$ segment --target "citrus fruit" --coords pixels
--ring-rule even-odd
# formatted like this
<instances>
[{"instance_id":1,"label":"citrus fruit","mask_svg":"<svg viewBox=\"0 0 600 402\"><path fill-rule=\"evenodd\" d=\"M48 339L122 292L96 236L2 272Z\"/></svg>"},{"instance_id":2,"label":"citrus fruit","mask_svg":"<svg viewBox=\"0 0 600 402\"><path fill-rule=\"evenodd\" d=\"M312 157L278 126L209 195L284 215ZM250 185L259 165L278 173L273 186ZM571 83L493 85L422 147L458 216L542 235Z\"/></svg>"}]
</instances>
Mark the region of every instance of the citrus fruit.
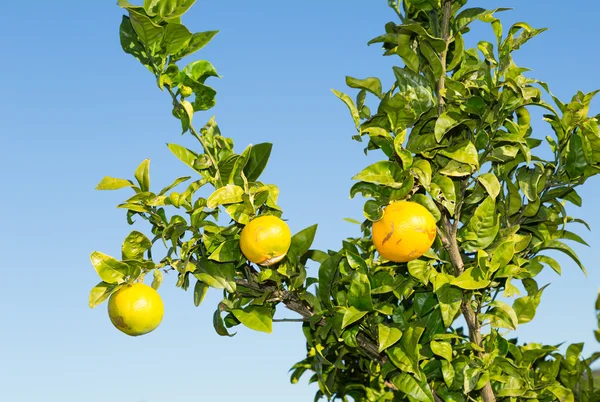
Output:
<instances>
[{"instance_id":1,"label":"citrus fruit","mask_svg":"<svg viewBox=\"0 0 600 402\"><path fill-rule=\"evenodd\" d=\"M373 223L372 232L373 241L377 250L382 257L394 262L407 262L418 258L430 249L436 236L436 223L434 218L428 210L418 203L407 201L397 201L384 208L383 218Z\"/></svg>"},{"instance_id":2,"label":"citrus fruit","mask_svg":"<svg viewBox=\"0 0 600 402\"><path fill-rule=\"evenodd\" d=\"M135 283L126 285L110 296L108 305L108 309L110 320L116 328L128 335L133 336L143 335L152 331L157 328L162 319L164 311L164 305L158 292L151 287L141 283Z\"/></svg>"},{"instance_id":3,"label":"citrus fruit","mask_svg":"<svg viewBox=\"0 0 600 402\"><path fill-rule=\"evenodd\" d=\"M240 245L243 255L250 261L263 266L270 266L282 260L288 251L291 244L291 233L287 224L278 217L270 215L264 215L254 219L247 224L241 232Z\"/></svg>"},{"instance_id":4,"label":"citrus fruit","mask_svg":"<svg viewBox=\"0 0 600 402\"><path fill-rule=\"evenodd\" d=\"M524 107L521 107L516 110L517 122L517 124L521 127L529 127L530 123L530 114L528 110Z\"/></svg>"}]
</instances>

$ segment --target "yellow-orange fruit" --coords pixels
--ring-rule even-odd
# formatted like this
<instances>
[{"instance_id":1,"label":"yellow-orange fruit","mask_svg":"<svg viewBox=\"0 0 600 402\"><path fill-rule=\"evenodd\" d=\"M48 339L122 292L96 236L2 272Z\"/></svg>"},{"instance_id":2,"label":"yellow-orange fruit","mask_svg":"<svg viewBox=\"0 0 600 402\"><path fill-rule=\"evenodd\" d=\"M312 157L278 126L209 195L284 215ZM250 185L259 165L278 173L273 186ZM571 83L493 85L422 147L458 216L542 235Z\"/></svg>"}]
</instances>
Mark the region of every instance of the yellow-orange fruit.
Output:
<instances>
[{"instance_id":1,"label":"yellow-orange fruit","mask_svg":"<svg viewBox=\"0 0 600 402\"><path fill-rule=\"evenodd\" d=\"M377 250L382 257L394 262L407 262L418 258L430 249L436 237L436 222L432 214L424 207L418 203L407 201L398 201L387 206L384 210L382 219L373 223L372 232L373 241Z\"/></svg>"}]
</instances>

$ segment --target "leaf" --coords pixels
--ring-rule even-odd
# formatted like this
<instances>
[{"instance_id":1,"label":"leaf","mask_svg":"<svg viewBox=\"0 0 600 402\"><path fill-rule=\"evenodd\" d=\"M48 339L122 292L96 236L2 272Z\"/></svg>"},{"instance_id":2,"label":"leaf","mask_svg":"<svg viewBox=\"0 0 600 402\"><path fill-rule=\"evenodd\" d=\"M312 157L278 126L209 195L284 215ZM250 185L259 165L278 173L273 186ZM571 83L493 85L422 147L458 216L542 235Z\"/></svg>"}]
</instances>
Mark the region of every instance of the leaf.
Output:
<instances>
[{"instance_id":1,"label":"leaf","mask_svg":"<svg viewBox=\"0 0 600 402\"><path fill-rule=\"evenodd\" d=\"M496 205L495 200L491 197L487 197L476 209L472 217L464 227L460 231L460 235L463 240L462 246L467 251L475 251L486 248L493 243L499 230L499 218L496 212Z\"/></svg>"},{"instance_id":2,"label":"leaf","mask_svg":"<svg viewBox=\"0 0 600 402\"><path fill-rule=\"evenodd\" d=\"M382 87L381 83L379 79L374 77L370 77L365 79L358 79L348 76L346 78L346 83L349 87L359 89L364 89L372 93L378 97L381 97Z\"/></svg>"},{"instance_id":3,"label":"leaf","mask_svg":"<svg viewBox=\"0 0 600 402\"><path fill-rule=\"evenodd\" d=\"M216 332L221 336L226 336L231 337L235 335L235 333L233 334L229 334L229 333L223 322L223 320L220 313L220 309L217 309L213 315L213 325L215 329Z\"/></svg>"},{"instance_id":4,"label":"leaf","mask_svg":"<svg viewBox=\"0 0 600 402\"><path fill-rule=\"evenodd\" d=\"M122 260L134 259L143 259L144 252L152 247L152 243L143 233L136 231L132 231L127 237L124 241L122 247Z\"/></svg>"},{"instance_id":5,"label":"leaf","mask_svg":"<svg viewBox=\"0 0 600 402\"><path fill-rule=\"evenodd\" d=\"M529 201L536 201L538 198L538 185L541 178L543 174L543 170L540 166L536 165L534 169L529 169L528 167L524 166L518 169L517 174L517 178L519 187L523 193Z\"/></svg>"},{"instance_id":6,"label":"leaf","mask_svg":"<svg viewBox=\"0 0 600 402\"><path fill-rule=\"evenodd\" d=\"M231 239L223 242L216 248L208 258L215 261L220 262L232 262L239 261L242 257L239 239Z\"/></svg>"},{"instance_id":7,"label":"leaf","mask_svg":"<svg viewBox=\"0 0 600 402\"><path fill-rule=\"evenodd\" d=\"M172 60L178 60L195 52L202 48L211 41L214 37L219 31L206 31L192 34L192 35L186 47L185 47L175 55L173 55Z\"/></svg>"},{"instance_id":8,"label":"leaf","mask_svg":"<svg viewBox=\"0 0 600 402\"><path fill-rule=\"evenodd\" d=\"M351 276L350 285L347 296L349 306L353 307L360 311L371 311L373 307L371 296L371 288L368 275L364 273L362 273L357 270L353 272Z\"/></svg>"},{"instance_id":9,"label":"leaf","mask_svg":"<svg viewBox=\"0 0 600 402\"><path fill-rule=\"evenodd\" d=\"M131 181L123 179L109 177L105 176L96 187L96 190L117 190L126 187L131 187L134 185Z\"/></svg>"},{"instance_id":10,"label":"leaf","mask_svg":"<svg viewBox=\"0 0 600 402\"><path fill-rule=\"evenodd\" d=\"M194 292L194 303L197 308L202 302L203 301L208 290L208 286L204 283L201 281L197 281L195 285Z\"/></svg>"},{"instance_id":11,"label":"leaf","mask_svg":"<svg viewBox=\"0 0 600 402\"><path fill-rule=\"evenodd\" d=\"M188 44L192 36L191 32L187 29L184 25L176 23L168 23L165 29L165 31L161 45L166 51L166 55L173 55L177 53L188 46Z\"/></svg>"},{"instance_id":12,"label":"leaf","mask_svg":"<svg viewBox=\"0 0 600 402\"><path fill-rule=\"evenodd\" d=\"M398 164L387 161L379 161L369 166L353 177L351 179L369 183L379 184L394 188L402 188L404 183L395 181L400 177L402 170Z\"/></svg>"},{"instance_id":13,"label":"leaf","mask_svg":"<svg viewBox=\"0 0 600 402\"><path fill-rule=\"evenodd\" d=\"M567 255L576 262L576 263L586 276L588 272L581 262L579 258L573 249L565 244L557 240L552 240L546 242L541 245L540 250L549 249L553 249L561 252Z\"/></svg>"},{"instance_id":14,"label":"leaf","mask_svg":"<svg viewBox=\"0 0 600 402\"><path fill-rule=\"evenodd\" d=\"M342 257L339 253L335 255L331 256L321 263L318 276L319 280L318 297L324 307L329 308L331 307L331 287L333 286L334 280L338 272L338 264Z\"/></svg>"},{"instance_id":15,"label":"leaf","mask_svg":"<svg viewBox=\"0 0 600 402\"><path fill-rule=\"evenodd\" d=\"M492 173L486 173L481 175L477 178L479 182L485 189L488 194L495 200L500 192L501 186L499 181L497 177Z\"/></svg>"},{"instance_id":16,"label":"leaf","mask_svg":"<svg viewBox=\"0 0 600 402\"><path fill-rule=\"evenodd\" d=\"M490 314L494 314L507 323L509 328L516 330L519 324L521 323L518 317L518 313L510 306L503 302L495 300L488 305L493 308L490 310ZM496 314L499 310L504 314Z\"/></svg>"},{"instance_id":17,"label":"leaf","mask_svg":"<svg viewBox=\"0 0 600 402\"><path fill-rule=\"evenodd\" d=\"M544 287L535 292L531 292L528 296L516 299L513 304L513 308L518 318L518 324L524 324L530 322L534 317L536 313L537 308L539 305L543 291L546 288Z\"/></svg>"},{"instance_id":18,"label":"leaf","mask_svg":"<svg viewBox=\"0 0 600 402\"><path fill-rule=\"evenodd\" d=\"M445 359L450 362L452 361L452 347L450 343L446 342L431 341L430 346L433 353Z\"/></svg>"},{"instance_id":19,"label":"leaf","mask_svg":"<svg viewBox=\"0 0 600 402\"><path fill-rule=\"evenodd\" d=\"M196 0L144 0L144 8L149 15L152 16L157 15L163 19L172 19L182 15L194 4Z\"/></svg>"},{"instance_id":20,"label":"leaf","mask_svg":"<svg viewBox=\"0 0 600 402\"><path fill-rule=\"evenodd\" d=\"M100 252L95 251L91 254L90 259L97 273L104 282L111 284L122 283L129 272L129 266L126 264Z\"/></svg>"},{"instance_id":21,"label":"leaf","mask_svg":"<svg viewBox=\"0 0 600 402\"><path fill-rule=\"evenodd\" d=\"M396 388L415 400L421 402L434 402L433 396L429 387L426 381L419 383L411 374L405 373L401 373L392 378L392 382L396 387Z\"/></svg>"},{"instance_id":22,"label":"leaf","mask_svg":"<svg viewBox=\"0 0 600 402\"><path fill-rule=\"evenodd\" d=\"M287 253L287 258L294 263L309 250L314 240L316 233L318 225L316 224L304 229L292 236L291 243L290 247Z\"/></svg>"},{"instance_id":23,"label":"leaf","mask_svg":"<svg viewBox=\"0 0 600 402\"><path fill-rule=\"evenodd\" d=\"M446 133L455 127L462 123L461 121L457 121L448 115L447 112L443 112L438 118L436 122L435 127L434 134L435 132L435 138L438 143L442 140Z\"/></svg>"},{"instance_id":24,"label":"leaf","mask_svg":"<svg viewBox=\"0 0 600 402\"><path fill-rule=\"evenodd\" d=\"M180 160L188 166L196 171L194 167L194 161L197 159L198 155L186 148L176 144L167 144L170 151Z\"/></svg>"},{"instance_id":25,"label":"leaf","mask_svg":"<svg viewBox=\"0 0 600 402\"><path fill-rule=\"evenodd\" d=\"M478 155L477 149L473 143L467 140L461 142L457 144L451 148L447 149L443 149L439 151L440 154L445 156L460 163L471 165L477 167L479 166Z\"/></svg>"},{"instance_id":26,"label":"leaf","mask_svg":"<svg viewBox=\"0 0 600 402\"><path fill-rule=\"evenodd\" d=\"M140 42L144 44L146 48L151 50L155 48L157 44L161 41L164 33L164 28L161 26L156 24L147 16L133 10L134 9L129 9L129 15L131 24Z\"/></svg>"},{"instance_id":27,"label":"leaf","mask_svg":"<svg viewBox=\"0 0 600 402\"><path fill-rule=\"evenodd\" d=\"M133 28L130 18L126 16L123 16L119 31L120 41L123 51L133 56L151 71L155 73L154 68L143 45L139 40L137 35Z\"/></svg>"},{"instance_id":28,"label":"leaf","mask_svg":"<svg viewBox=\"0 0 600 402\"><path fill-rule=\"evenodd\" d=\"M186 84L188 79L194 82L189 84L193 88L197 83L204 84L206 80L210 77L218 77L218 74L214 66L209 62L205 60L197 60L190 63L186 65L182 71L182 73L185 77L184 76L184 81Z\"/></svg>"},{"instance_id":29,"label":"leaf","mask_svg":"<svg viewBox=\"0 0 600 402\"><path fill-rule=\"evenodd\" d=\"M378 326L378 334L379 346L378 351L380 353L386 349L393 345L401 339L402 333L398 328L390 326L380 323Z\"/></svg>"},{"instance_id":30,"label":"leaf","mask_svg":"<svg viewBox=\"0 0 600 402\"><path fill-rule=\"evenodd\" d=\"M249 182L255 182L259 177L264 170L268 162L272 148L272 143L261 143L252 146L249 158L247 163L243 170L246 177Z\"/></svg>"},{"instance_id":31,"label":"leaf","mask_svg":"<svg viewBox=\"0 0 600 402\"><path fill-rule=\"evenodd\" d=\"M241 309L235 309L231 310L234 316L243 324L247 327L253 330L268 333L272 333L272 314L270 309L266 307L252 305Z\"/></svg>"},{"instance_id":32,"label":"leaf","mask_svg":"<svg viewBox=\"0 0 600 402\"><path fill-rule=\"evenodd\" d=\"M230 263L217 263L202 257L198 262L196 271L192 273L197 279L212 287L220 289L224 289L231 293L235 292L236 288L236 285L234 277L234 265Z\"/></svg>"},{"instance_id":33,"label":"leaf","mask_svg":"<svg viewBox=\"0 0 600 402\"><path fill-rule=\"evenodd\" d=\"M483 289L490 285L490 281L484 278L482 273L479 268L470 268L465 270L461 275L451 281L451 284L458 287L462 289L472 290Z\"/></svg>"},{"instance_id":34,"label":"leaf","mask_svg":"<svg viewBox=\"0 0 600 402\"><path fill-rule=\"evenodd\" d=\"M448 284L442 286L435 292L440 303L440 310L445 327L449 327L453 324L454 319L460 310L463 295L461 290Z\"/></svg>"},{"instance_id":35,"label":"leaf","mask_svg":"<svg viewBox=\"0 0 600 402\"><path fill-rule=\"evenodd\" d=\"M242 202L243 198L242 197L244 193L244 189L235 185L229 184L225 186L218 189L212 193L207 200L207 207L213 209L221 205L226 204L230 204Z\"/></svg>"},{"instance_id":36,"label":"leaf","mask_svg":"<svg viewBox=\"0 0 600 402\"><path fill-rule=\"evenodd\" d=\"M349 308L345 309L344 308L344 313L342 321L342 329L343 329L359 320L367 314L367 311L360 311L355 308L351 306Z\"/></svg>"},{"instance_id":37,"label":"leaf","mask_svg":"<svg viewBox=\"0 0 600 402\"><path fill-rule=\"evenodd\" d=\"M344 102L350 111L351 114L356 127L358 129L360 125L360 118L358 110L355 105L352 99L347 95L341 92L332 89L332 91L338 98Z\"/></svg>"},{"instance_id":38,"label":"leaf","mask_svg":"<svg viewBox=\"0 0 600 402\"><path fill-rule=\"evenodd\" d=\"M107 299L116 291L120 288L120 285L113 284L104 282L101 282L92 289L89 296L89 307L94 308L103 302Z\"/></svg>"}]
</instances>

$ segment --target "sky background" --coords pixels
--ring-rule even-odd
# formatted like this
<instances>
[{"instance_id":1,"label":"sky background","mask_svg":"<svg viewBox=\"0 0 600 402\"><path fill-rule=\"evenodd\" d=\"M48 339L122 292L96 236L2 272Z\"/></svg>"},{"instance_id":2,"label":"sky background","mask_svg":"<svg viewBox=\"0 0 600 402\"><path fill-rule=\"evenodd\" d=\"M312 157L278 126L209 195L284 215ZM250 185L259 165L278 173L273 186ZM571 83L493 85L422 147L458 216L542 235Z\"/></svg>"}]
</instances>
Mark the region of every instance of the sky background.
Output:
<instances>
[{"instance_id":1,"label":"sky background","mask_svg":"<svg viewBox=\"0 0 600 402\"><path fill-rule=\"evenodd\" d=\"M121 241L133 228L126 224L124 211L115 208L130 192L96 192L93 188L104 175L129 178L142 159L150 158L153 189L160 189L177 177L192 173L165 148L168 141L195 147L189 138L180 136L179 122L170 115L170 98L158 90L150 73L119 47L118 30L122 11L112 1L59 1L3 2L0 35L3 63L0 96L0 169L2 225L0 248L0 400L15 402L102 402L275 401L310 402L316 389L307 385L308 375L297 385L290 385L288 369L305 355L305 342L298 324L276 324L272 336L240 328L234 338L221 338L213 331L211 318L221 292L211 291L201 307L194 308L192 292L175 288L176 275L167 276L160 291L166 306L162 325L150 335L133 339L117 331L107 318L106 303L91 311L87 305L88 292L99 281L88 257L95 250L119 257ZM351 140L353 124L345 106L330 91L330 87L345 91L344 76L379 76L387 87L393 78L391 67L400 64L399 58L382 58L379 46L366 47L367 41L383 32L383 25L396 17L383 0L230 1L198 1L184 20L193 32L218 29L222 32L197 57L211 60L223 78L209 82L218 92L218 104L212 111L195 115L199 126L215 114L224 134L235 139L239 151L249 143L272 142L275 146L263 181L280 185L280 202L293 233L316 222L320 227L314 245L320 249L337 248L343 238L358 234L358 227L343 221L344 216L361 220L363 199L349 200L350 178L380 155L364 156L363 145ZM533 69L532 76L548 82L559 98L568 99L579 89L589 91L600 87L598 46L600 2L585 0L473 1L469 6L516 8L501 15L506 25L524 20L536 27L551 28L516 54L517 63ZM600 246L599 180L595 177L581 191L584 207L569 211L588 220L594 230L584 234L592 248L574 246L589 271L587 279L572 262L562 257L563 277L544 271L538 283L550 283L533 323L522 326L517 333L522 341L552 343L586 341L585 355L600 350L591 333L596 326L593 305L600 283L597 252ZM490 36L491 28L478 23L471 37ZM538 138L550 134L548 127L536 122ZM599 113L598 103L593 103L592 113Z\"/></svg>"}]
</instances>

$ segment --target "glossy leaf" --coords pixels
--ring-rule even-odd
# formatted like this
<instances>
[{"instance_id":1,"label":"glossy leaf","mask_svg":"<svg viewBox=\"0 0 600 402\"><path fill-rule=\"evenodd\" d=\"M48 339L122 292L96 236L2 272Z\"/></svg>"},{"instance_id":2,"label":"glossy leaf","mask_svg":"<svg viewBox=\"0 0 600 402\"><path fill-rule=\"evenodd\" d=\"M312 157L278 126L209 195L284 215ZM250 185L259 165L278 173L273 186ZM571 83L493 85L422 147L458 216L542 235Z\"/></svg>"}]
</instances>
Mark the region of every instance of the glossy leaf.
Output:
<instances>
[{"instance_id":1,"label":"glossy leaf","mask_svg":"<svg viewBox=\"0 0 600 402\"><path fill-rule=\"evenodd\" d=\"M244 189L235 185L229 184L216 190L211 194L207 200L207 207L214 209L220 205L227 204L231 204L235 203L242 202L243 198L242 197L244 193Z\"/></svg>"},{"instance_id":2,"label":"glossy leaf","mask_svg":"<svg viewBox=\"0 0 600 402\"><path fill-rule=\"evenodd\" d=\"M251 306L253 305L240 309L234 309L231 311L238 320L247 327L256 331L268 333L272 333L272 314L269 308L260 306Z\"/></svg>"},{"instance_id":3,"label":"glossy leaf","mask_svg":"<svg viewBox=\"0 0 600 402\"><path fill-rule=\"evenodd\" d=\"M378 345L378 349L380 353L391 346L395 344L401 339L402 333L398 328L379 323L378 328L378 338L379 342Z\"/></svg>"},{"instance_id":4,"label":"glossy leaf","mask_svg":"<svg viewBox=\"0 0 600 402\"><path fill-rule=\"evenodd\" d=\"M96 190L116 190L127 187L131 187L134 185L131 181L123 179L109 177L105 176L96 187Z\"/></svg>"},{"instance_id":5,"label":"glossy leaf","mask_svg":"<svg viewBox=\"0 0 600 402\"><path fill-rule=\"evenodd\" d=\"M108 283L104 282L101 282L92 289L89 296L89 307L94 308L98 305L102 303L106 300L116 291L121 287L115 284Z\"/></svg>"},{"instance_id":6,"label":"glossy leaf","mask_svg":"<svg viewBox=\"0 0 600 402\"><path fill-rule=\"evenodd\" d=\"M204 283L201 281L197 281L194 288L194 303L197 308L202 302L208 290L208 286Z\"/></svg>"},{"instance_id":7,"label":"glossy leaf","mask_svg":"<svg viewBox=\"0 0 600 402\"><path fill-rule=\"evenodd\" d=\"M206 259L199 259L196 271L193 273L196 278L201 281L212 287L220 289L224 289L231 293L235 292L236 288L236 285L234 277L234 268L233 264L227 263L219 263Z\"/></svg>"},{"instance_id":8,"label":"glossy leaf","mask_svg":"<svg viewBox=\"0 0 600 402\"><path fill-rule=\"evenodd\" d=\"M294 263L299 258L305 254L310 248L314 240L316 233L318 225L316 224L304 229L292 236L291 243L290 247L287 254L287 258Z\"/></svg>"},{"instance_id":9,"label":"glossy leaf","mask_svg":"<svg viewBox=\"0 0 600 402\"><path fill-rule=\"evenodd\" d=\"M90 259L96 271L101 279L105 282L111 284L118 284L124 282L125 278L129 272L129 267L128 265L100 252L95 251L91 255Z\"/></svg>"}]
</instances>

